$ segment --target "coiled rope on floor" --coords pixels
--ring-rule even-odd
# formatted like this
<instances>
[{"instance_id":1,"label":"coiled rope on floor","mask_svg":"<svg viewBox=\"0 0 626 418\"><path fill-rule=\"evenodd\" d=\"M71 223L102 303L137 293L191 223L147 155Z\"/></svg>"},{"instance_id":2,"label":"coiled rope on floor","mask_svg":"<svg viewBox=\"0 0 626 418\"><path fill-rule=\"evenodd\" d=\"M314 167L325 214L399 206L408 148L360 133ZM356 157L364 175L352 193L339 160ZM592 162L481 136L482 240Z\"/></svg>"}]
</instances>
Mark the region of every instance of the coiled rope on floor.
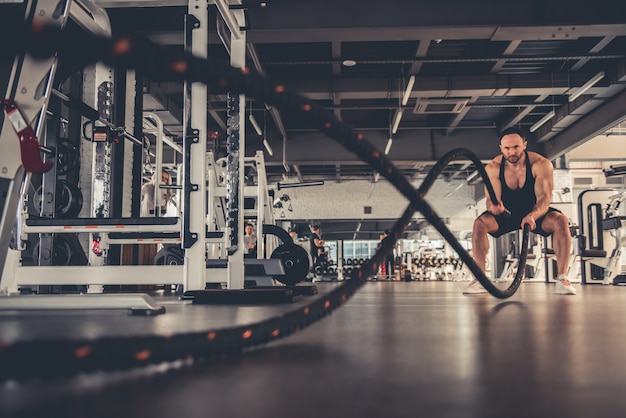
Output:
<instances>
[{"instance_id":1,"label":"coiled rope on floor","mask_svg":"<svg viewBox=\"0 0 626 418\"><path fill-rule=\"evenodd\" d=\"M52 339L0 343L0 381L67 376L96 371L125 370L146 365L187 359L206 360L221 358L293 334L322 319L348 300L377 270L385 255L389 253L416 211L420 212L451 245L481 284L493 295L499 298L507 298L515 293L523 275L525 256L520 258L518 274L507 290L499 290L482 272L424 198L437 177L452 160L461 157L469 158L476 166L484 181L492 201L497 199L481 162L469 149L452 150L440 159L417 190L401 172L377 149L367 142L362 134L355 131L309 99L245 68L236 70L228 64L201 59L179 51L174 52L137 35L121 36L110 39L88 34L78 37L56 29L36 26L36 30L19 22L10 22L0 28L2 39L16 40L3 46L0 55L1 60L26 51L36 56L46 57L56 53L73 67L99 61L118 69L135 69L154 80L202 82L215 92L232 91L254 97L287 113L297 113L319 126L321 131L369 164L390 182L410 203L374 256L348 279L327 294L313 300L305 306L256 323L229 328L177 334L125 337L107 337L92 339Z\"/></svg>"}]
</instances>

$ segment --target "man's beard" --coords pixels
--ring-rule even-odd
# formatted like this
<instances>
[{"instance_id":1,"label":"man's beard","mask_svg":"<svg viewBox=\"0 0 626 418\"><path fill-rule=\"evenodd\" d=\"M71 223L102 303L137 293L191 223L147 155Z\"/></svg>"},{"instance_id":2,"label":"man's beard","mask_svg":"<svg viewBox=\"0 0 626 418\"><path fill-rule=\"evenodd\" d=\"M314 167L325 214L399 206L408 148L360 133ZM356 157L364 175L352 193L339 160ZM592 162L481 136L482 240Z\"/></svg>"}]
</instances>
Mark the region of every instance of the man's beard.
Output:
<instances>
[{"instance_id":1,"label":"man's beard","mask_svg":"<svg viewBox=\"0 0 626 418\"><path fill-rule=\"evenodd\" d=\"M521 156L516 155L512 155L506 158L506 159L509 163L513 164L516 164L521 158Z\"/></svg>"}]
</instances>

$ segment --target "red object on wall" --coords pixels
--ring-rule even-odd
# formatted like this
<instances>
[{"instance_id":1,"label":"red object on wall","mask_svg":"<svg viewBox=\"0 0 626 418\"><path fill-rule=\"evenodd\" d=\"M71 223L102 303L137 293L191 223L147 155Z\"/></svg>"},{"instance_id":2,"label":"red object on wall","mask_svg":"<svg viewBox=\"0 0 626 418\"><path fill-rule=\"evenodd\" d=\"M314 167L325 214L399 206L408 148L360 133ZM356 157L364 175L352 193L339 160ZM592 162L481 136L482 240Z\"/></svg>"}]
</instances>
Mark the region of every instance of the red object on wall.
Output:
<instances>
[{"instance_id":1,"label":"red object on wall","mask_svg":"<svg viewBox=\"0 0 626 418\"><path fill-rule=\"evenodd\" d=\"M15 102L11 99L5 99L0 102L4 108L5 112L15 131L18 136L20 144L20 153L22 165L26 171L34 173L42 173L47 171L53 166L53 162L49 160L44 162L41 158L40 153L40 145L36 136L35 132L31 126L27 123L25 118Z\"/></svg>"}]
</instances>

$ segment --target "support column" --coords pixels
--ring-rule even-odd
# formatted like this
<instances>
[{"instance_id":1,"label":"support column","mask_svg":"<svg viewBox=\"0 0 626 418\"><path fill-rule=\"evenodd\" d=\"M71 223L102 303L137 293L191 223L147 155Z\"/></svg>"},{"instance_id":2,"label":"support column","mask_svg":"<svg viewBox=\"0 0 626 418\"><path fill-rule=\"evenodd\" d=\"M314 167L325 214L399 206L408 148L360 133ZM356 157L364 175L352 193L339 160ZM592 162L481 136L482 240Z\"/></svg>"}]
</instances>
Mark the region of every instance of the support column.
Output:
<instances>
[{"instance_id":1,"label":"support column","mask_svg":"<svg viewBox=\"0 0 626 418\"><path fill-rule=\"evenodd\" d=\"M183 177L182 228L183 246L185 253L183 286L185 291L205 289L206 285L206 156L207 130L207 89L205 85L197 82L191 83L185 82L185 93L190 100L185 100L183 135L184 158ZM206 0L190 0L188 4L188 13L185 24L186 36L186 50L201 58L208 58L208 4Z\"/></svg>"},{"instance_id":2,"label":"support column","mask_svg":"<svg viewBox=\"0 0 626 418\"><path fill-rule=\"evenodd\" d=\"M229 281L228 285L230 289L244 289L244 253L246 249L244 243L244 189L245 127L245 94L235 95L229 92L228 101L228 172L227 176L228 224L230 228L230 241L228 271ZM246 49L246 35L244 31L234 36L231 32L231 65L236 68L241 68L245 67ZM257 236L257 240L263 239L261 236ZM240 22L240 26L246 26Z\"/></svg>"}]
</instances>

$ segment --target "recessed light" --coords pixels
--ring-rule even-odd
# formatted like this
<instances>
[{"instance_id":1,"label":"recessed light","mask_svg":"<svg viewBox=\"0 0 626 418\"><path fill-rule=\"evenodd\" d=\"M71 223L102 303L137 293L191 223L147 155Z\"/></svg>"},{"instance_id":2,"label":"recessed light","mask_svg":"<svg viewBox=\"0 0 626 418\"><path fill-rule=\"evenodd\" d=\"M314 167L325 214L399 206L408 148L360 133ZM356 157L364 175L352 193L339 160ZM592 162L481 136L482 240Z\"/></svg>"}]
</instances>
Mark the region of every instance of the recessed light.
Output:
<instances>
[{"instance_id":1,"label":"recessed light","mask_svg":"<svg viewBox=\"0 0 626 418\"><path fill-rule=\"evenodd\" d=\"M358 63L354 60L348 59L342 61L342 65L348 67L352 67L356 65Z\"/></svg>"}]
</instances>

